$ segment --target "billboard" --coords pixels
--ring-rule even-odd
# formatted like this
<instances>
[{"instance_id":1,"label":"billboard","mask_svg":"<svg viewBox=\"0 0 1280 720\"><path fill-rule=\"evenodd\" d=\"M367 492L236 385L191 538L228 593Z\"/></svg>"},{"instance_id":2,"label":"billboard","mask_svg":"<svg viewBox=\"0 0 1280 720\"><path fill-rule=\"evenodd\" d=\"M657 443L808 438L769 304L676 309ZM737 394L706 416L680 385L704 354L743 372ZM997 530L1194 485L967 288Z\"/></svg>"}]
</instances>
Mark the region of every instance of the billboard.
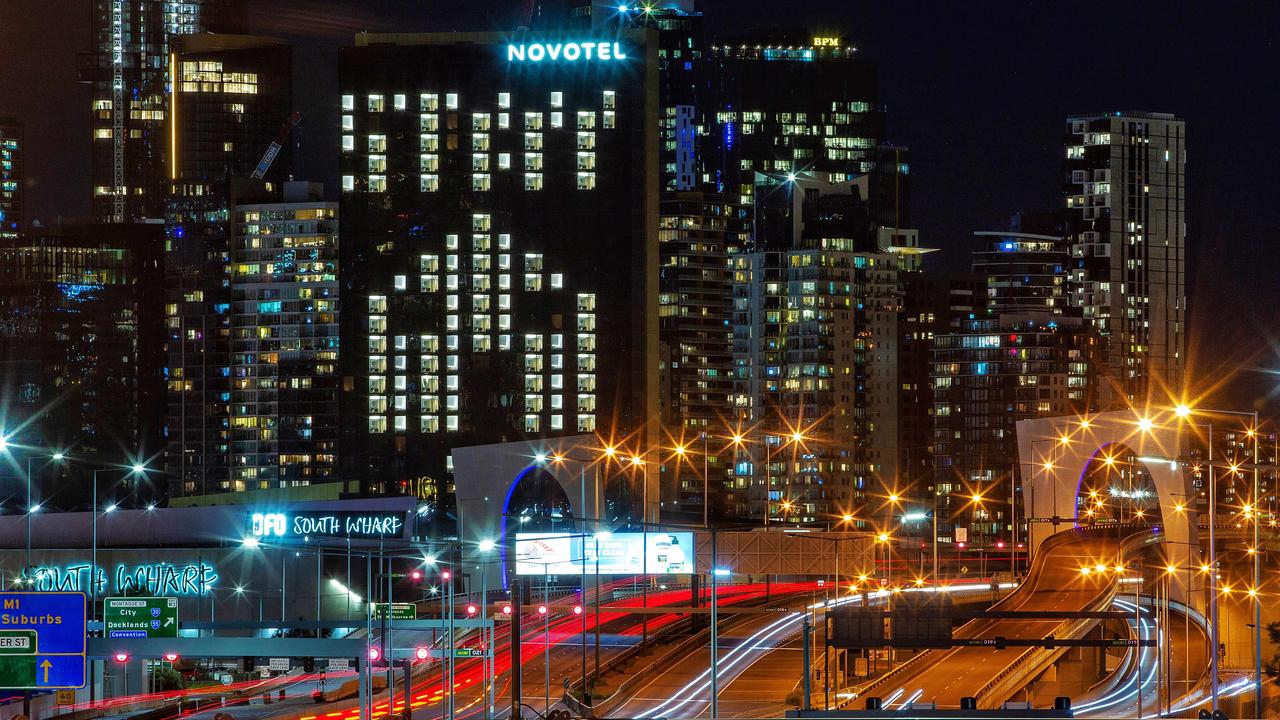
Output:
<instances>
[{"instance_id":1,"label":"billboard","mask_svg":"<svg viewBox=\"0 0 1280 720\"><path fill-rule=\"evenodd\" d=\"M617 533L600 537L560 532L518 533L516 537L516 573L520 575L545 575L686 574L695 573L693 532L639 532Z\"/></svg>"}]
</instances>

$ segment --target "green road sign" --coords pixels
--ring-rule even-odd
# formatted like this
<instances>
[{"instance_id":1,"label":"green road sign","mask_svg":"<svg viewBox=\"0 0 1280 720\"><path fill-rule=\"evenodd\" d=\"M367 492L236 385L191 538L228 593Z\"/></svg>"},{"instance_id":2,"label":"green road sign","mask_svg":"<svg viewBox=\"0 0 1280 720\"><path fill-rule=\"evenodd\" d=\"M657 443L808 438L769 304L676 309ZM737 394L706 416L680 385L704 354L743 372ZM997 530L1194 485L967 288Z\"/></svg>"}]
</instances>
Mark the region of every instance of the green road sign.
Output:
<instances>
[{"instance_id":1,"label":"green road sign","mask_svg":"<svg viewBox=\"0 0 1280 720\"><path fill-rule=\"evenodd\" d=\"M391 603L390 620L412 620L416 619L416 606L411 603ZM372 611L374 619L382 619L386 614L387 603L376 603L372 605Z\"/></svg>"},{"instance_id":2,"label":"green road sign","mask_svg":"<svg viewBox=\"0 0 1280 720\"><path fill-rule=\"evenodd\" d=\"M172 638L177 637L178 623L178 599L173 597L117 597L104 599L104 628L108 638L146 638L151 637Z\"/></svg>"},{"instance_id":3,"label":"green road sign","mask_svg":"<svg viewBox=\"0 0 1280 720\"><path fill-rule=\"evenodd\" d=\"M0 656L7 655L34 655L36 651L36 632L31 630L0 630Z\"/></svg>"}]
</instances>

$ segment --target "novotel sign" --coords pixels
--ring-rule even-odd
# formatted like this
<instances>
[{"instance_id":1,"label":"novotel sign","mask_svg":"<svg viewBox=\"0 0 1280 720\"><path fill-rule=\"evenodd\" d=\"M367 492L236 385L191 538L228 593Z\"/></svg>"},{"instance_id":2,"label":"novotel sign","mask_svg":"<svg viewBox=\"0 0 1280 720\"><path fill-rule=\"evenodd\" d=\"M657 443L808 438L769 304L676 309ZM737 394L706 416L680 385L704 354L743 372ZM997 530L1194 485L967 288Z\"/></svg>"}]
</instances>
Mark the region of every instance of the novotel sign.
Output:
<instances>
[{"instance_id":1,"label":"novotel sign","mask_svg":"<svg viewBox=\"0 0 1280 720\"><path fill-rule=\"evenodd\" d=\"M577 61L615 61L624 60L628 57L618 42L600 41L579 42L513 43L507 45L507 58L508 62Z\"/></svg>"},{"instance_id":2,"label":"novotel sign","mask_svg":"<svg viewBox=\"0 0 1280 720\"><path fill-rule=\"evenodd\" d=\"M295 512L254 512L249 515L249 534L254 537L294 539L315 538L389 538L402 536L405 525L405 515L399 512L323 511L299 511Z\"/></svg>"}]
</instances>

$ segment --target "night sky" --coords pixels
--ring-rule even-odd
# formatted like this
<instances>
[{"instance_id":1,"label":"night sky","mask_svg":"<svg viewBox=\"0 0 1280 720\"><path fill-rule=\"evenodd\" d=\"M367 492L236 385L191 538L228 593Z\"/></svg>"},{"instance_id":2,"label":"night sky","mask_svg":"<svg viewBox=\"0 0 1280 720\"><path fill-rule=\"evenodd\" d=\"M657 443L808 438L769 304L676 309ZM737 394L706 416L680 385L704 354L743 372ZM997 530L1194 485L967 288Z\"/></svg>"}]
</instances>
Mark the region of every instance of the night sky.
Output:
<instances>
[{"instance_id":1,"label":"night sky","mask_svg":"<svg viewBox=\"0 0 1280 720\"><path fill-rule=\"evenodd\" d=\"M1280 4L1267 2L1121 2L1109 3L814 0L712 0L703 4L711 33L774 26L837 30L879 63L881 95L889 113L890 140L911 147L912 211L923 244L944 249L933 267L966 269L973 230L1000 228L1011 212L1053 209L1059 205L1062 120L1068 113L1132 110L1176 113L1188 122L1189 291L1192 315L1190 360L1197 393L1222 385L1210 402L1250 408L1255 398L1272 399L1272 410L1280 409L1280 378L1261 371L1280 368L1280 137L1276 34L1280 29ZM27 215L45 222L88 213L89 87L75 83L75 53L89 49L90 0L0 0L0 114L16 114L27 123ZM295 82L303 125L303 159L295 171L312 179L336 182L336 51L355 31L507 29L516 24L520 2L473 0L252 0L252 31L284 36L296 43Z\"/></svg>"}]
</instances>

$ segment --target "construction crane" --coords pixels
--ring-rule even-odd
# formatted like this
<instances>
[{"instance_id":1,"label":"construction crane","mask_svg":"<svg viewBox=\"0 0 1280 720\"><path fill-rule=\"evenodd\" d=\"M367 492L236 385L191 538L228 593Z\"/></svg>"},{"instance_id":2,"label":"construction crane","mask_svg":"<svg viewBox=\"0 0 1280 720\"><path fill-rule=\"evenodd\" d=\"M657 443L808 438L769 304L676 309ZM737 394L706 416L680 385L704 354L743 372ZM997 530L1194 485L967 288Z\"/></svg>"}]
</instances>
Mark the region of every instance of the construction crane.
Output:
<instances>
[{"instance_id":1,"label":"construction crane","mask_svg":"<svg viewBox=\"0 0 1280 720\"><path fill-rule=\"evenodd\" d=\"M261 179L268 170L277 156L293 127L297 126L300 121L300 114L296 111L291 113L287 120L283 124L275 139L271 143L257 166L251 175L251 179Z\"/></svg>"}]
</instances>

